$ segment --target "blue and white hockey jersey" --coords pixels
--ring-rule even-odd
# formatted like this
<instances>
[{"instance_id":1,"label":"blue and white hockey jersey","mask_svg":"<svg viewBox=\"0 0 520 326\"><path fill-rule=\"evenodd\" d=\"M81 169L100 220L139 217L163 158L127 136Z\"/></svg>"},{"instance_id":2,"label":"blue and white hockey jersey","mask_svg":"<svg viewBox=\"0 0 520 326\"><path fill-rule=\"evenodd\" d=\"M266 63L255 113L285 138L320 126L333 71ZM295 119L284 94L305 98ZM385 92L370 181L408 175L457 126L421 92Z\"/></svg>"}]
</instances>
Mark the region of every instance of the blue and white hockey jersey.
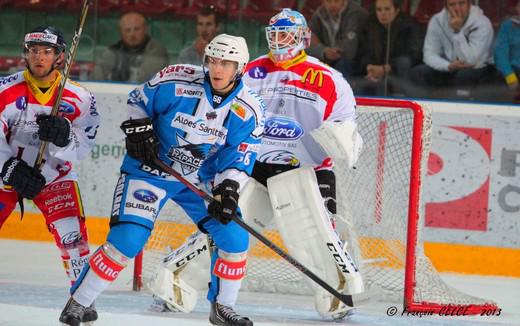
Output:
<instances>
[{"instance_id":1,"label":"blue and white hockey jersey","mask_svg":"<svg viewBox=\"0 0 520 326\"><path fill-rule=\"evenodd\" d=\"M224 98L212 93L209 83L205 78L202 67L187 65L171 65L162 70L150 81L136 88L128 95L128 117L134 119L148 117L152 119L155 133L160 142L159 158L178 172L192 183L204 182L214 180L215 186L227 178L235 180L243 186L253 168L264 127L264 106L262 100L241 81L232 92ZM175 179L127 155L124 159L121 170L136 176Z\"/></svg>"}]
</instances>

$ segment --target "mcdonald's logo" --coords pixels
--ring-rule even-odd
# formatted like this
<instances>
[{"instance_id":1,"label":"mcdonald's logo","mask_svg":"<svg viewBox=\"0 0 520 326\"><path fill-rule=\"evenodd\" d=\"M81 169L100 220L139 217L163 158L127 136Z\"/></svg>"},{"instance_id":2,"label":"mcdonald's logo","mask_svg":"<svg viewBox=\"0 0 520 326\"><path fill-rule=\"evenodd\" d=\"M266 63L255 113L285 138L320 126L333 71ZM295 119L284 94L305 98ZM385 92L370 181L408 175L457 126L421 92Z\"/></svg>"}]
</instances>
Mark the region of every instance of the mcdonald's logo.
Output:
<instances>
[{"instance_id":1,"label":"mcdonald's logo","mask_svg":"<svg viewBox=\"0 0 520 326\"><path fill-rule=\"evenodd\" d=\"M307 79L310 73L310 77L309 82L312 86L316 83L316 79L318 76L318 87L322 87L323 83L323 72L320 70L317 71L312 68L308 68L302 76L302 77L300 81L303 83L307 82Z\"/></svg>"}]
</instances>

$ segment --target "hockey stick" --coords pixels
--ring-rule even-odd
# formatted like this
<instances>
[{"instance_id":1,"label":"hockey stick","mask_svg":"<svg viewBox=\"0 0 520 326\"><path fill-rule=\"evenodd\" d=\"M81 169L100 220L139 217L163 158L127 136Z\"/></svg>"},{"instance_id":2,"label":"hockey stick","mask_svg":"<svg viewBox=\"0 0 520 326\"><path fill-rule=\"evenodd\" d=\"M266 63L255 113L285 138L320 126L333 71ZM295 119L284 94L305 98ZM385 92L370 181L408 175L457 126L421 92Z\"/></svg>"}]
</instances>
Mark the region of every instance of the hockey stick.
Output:
<instances>
[{"instance_id":1,"label":"hockey stick","mask_svg":"<svg viewBox=\"0 0 520 326\"><path fill-rule=\"evenodd\" d=\"M94 0L84 0L82 6L80 17L65 63L63 75L58 89L58 93L50 114L52 116L56 116L58 112L60 103L67 80L70 74L71 67L75 57L86 18L89 6L93 3ZM43 155L49 142L42 141L40 145L39 149L34 166L35 168L39 169L43 161Z\"/></svg>"},{"instance_id":2,"label":"hockey stick","mask_svg":"<svg viewBox=\"0 0 520 326\"><path fill-rule=\"evenodd\" d=\"M351 295L342 294L332 287L311 271L300 263L294 258L249 225L237 216L233 216L233 220L248 232L281 257L315 282L328 292L350 307L354 307L353 299ZM210 203L216 200L204 191L192 184L172 168L157 158L152 162L165 172L173 176L195 193L209 203Z\"/></svg>"}]
</instances>

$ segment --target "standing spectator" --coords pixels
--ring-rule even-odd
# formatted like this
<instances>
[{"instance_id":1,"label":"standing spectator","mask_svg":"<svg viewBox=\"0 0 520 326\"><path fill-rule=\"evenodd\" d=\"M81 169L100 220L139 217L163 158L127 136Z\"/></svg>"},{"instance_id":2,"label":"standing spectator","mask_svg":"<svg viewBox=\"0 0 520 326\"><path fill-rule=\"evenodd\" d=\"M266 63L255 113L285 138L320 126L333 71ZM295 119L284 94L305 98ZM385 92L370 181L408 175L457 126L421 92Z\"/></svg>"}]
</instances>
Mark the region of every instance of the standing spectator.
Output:
<instances>
[{"instance_id":1,"label":"standing spectator","mask_svg":"<svg viewBox=\"0 0 520 326\"><path fill-rule=\"evenodd\" d=\"M354 59L357 55L359 39L359 35L367 17L367 11L351 0L323 0L322 4L317 10L312 17L309 26L312 32L312 36L311 45L307 51L310 55L318 58L341 72L345 76L349 76L354 68Z\"/></svg>"},{"instance_id":2,"label":"standing spectator","mask_svg":"<svg viewBox=\"0 0 520 326\"><path fill-rule=\"evenodd\" d=\"M516 5L516 11L517 15L508 19L501 24L496 40L496 43L494 51L495 65L505 79L507 85L511 91L515 100L520 101L520 89L519 85L520 65L520 1L518 1Z\"/></svg>"},{"instance_id":3,"label":"standing spectator","mask_svg":"<svg viewBox=\"0 0 520 326\"><path fill-rule=\"evenodd\" d=\"M1 79L0 88L0 119L2 127L0 134L0 228L13 211L18 201L23 208L23 198L31 199L41 212L59 250L68 277L72 284L76 281L83 267L87 264L89 252L88 239L82 202L75 172L71 163L87 157L94 143L100 120L93 95L79 84L66 81L57 116L50 116L63 75L57 68L64 62L65 42L62 32L52 27L36 27L29 33L25 35L23 53L27 69ZM41 168L33 167L42 141L50 142L43 156ZM89 305L81 321L88 322L98 319L93 305ZM26 268L32 268L28 262Z\"/></svg>"},{"instance_id":4,"label":"standing spectator","mask_svg":"<svg viewBox=\"0 0 520 326\"><path fill-rule=\"evenodd\" d=\"M471 5L470 0L445 0L445 7L431 18L428 24L423 53L424 64L420 65L413 69L412 74L413 81L423 89L417 91L416 96L424 96L431 91L430 87L436 88L453 86L474 87L478 82L488 71L488 66L492 59L493 28L490 21L483 13L479 7Z\"/></svg>"},{"instance_id":5,"label":"standing spectator","mask_svg":"<svg viewBox=\"0 0 520 326\"><path fill-rule=\"evenodd\" d=\"M355 93L366 95L387 95L387 85L395 92L400 93L404 91L402 87L408 78L412 67L422 62L422 52L424 36L423 30L413 18L401 12L402 0L376 0L374 13L370 15L362 33L358 61L359 74L365 78L353 81Z\"/></svg>"},{"instance_id":6,"label":"standing spectator","mask_svg":"<svg viewBox=\"0 0 520 326\"><path fill-rule=\"evenodd\" d=\"M190 46L184 48L180 51L177 62L181 64L186 64L201 65L204 50L208 43L213 39L220 29L221 18L217 10L214 5L207 5L202 7L197 15L197 37Z\"/></svg>"},{"instance_id":7,"label":"standing spectator","mask_svg":"<svg viewBox=\"0 0 520 326\"><path fill-rule=\"evenodd\" d=\"M166 48L156 40L149 36L146 19L141 13L133 12L129 12L122 15L119 22L119 27L121 40L107 48L105 52L96 61L96 66L94 70L92 79L97 80L106 80L138 83L142 83L150 78L161 69L168 64L168 54Z\"/></svg>"}]
</instances>

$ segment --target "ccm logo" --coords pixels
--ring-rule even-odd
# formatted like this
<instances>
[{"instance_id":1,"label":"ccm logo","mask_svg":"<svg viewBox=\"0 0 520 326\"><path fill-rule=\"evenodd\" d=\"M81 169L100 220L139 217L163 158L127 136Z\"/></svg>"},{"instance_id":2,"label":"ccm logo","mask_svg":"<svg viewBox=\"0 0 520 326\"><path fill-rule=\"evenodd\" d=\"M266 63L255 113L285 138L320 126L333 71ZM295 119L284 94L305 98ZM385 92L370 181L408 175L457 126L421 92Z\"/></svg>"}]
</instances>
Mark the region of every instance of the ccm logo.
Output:
<instances>
[{"instance_id":1,"label":"ccm logo","mask_svg":"<svg viewBox=\"0 0 520 326\"><path fill-rule=\"evenodd\" d=\"M127 134L140 133L145 132L151 130L153 130L153 126L150 124L148 125L135 127L131 127L125 128L125 133Z\"/></svg>"}]
</instances>

